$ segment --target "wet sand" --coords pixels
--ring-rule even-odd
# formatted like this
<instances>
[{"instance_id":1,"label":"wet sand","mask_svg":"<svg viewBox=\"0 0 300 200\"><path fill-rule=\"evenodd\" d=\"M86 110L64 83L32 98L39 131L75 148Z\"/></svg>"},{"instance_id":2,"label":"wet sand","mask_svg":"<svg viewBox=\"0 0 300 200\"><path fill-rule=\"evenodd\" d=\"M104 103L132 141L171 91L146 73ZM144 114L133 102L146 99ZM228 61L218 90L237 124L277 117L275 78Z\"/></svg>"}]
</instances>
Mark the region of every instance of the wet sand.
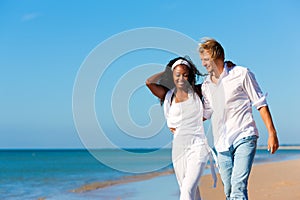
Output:
<instances>
[{"instance_id":1,"label":"wet sand","mask_svg":"<svg viewBox=\"0 0 300 200\"><path fill-rule=\"evenodd\" d=\"M167 171L159 172L155 172L149 173L133 176L128 176L123 179L118 180L114 180L101 182L96 182L89 184L83 186L79 188L77 188L71 191L72 192L78 193L91 191L94 190L108 187L116 185L125 184L133 182L144 181L142 180L147 180L161 176L170 175L170 174L174 174L174 172L173 170L169 170Z\"/></svg>"}]
</instances>

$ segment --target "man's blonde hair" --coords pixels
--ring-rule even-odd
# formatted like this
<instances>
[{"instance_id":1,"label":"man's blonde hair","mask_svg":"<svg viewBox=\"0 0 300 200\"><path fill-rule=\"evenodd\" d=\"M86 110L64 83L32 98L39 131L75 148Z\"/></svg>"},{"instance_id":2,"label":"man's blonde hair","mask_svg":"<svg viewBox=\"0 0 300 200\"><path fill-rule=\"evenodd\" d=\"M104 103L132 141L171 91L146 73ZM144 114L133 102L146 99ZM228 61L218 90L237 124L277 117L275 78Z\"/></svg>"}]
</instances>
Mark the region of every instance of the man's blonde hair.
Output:
<instances>
[{"instance_id":1,"label":"man's blonde hair","mask_svg":"<svg viewBox=\"0 0 300 200\"><path fill-rule=\"evenodd\" d=\"M216 39L208 38L202 38L201 41L199 45L199 52L200 54L204 52L206 49L211 55L211 57L213 60L220 59L224 62L225 56L224 50L220 43L215 40Z\"/></svg>"}]
</instances>

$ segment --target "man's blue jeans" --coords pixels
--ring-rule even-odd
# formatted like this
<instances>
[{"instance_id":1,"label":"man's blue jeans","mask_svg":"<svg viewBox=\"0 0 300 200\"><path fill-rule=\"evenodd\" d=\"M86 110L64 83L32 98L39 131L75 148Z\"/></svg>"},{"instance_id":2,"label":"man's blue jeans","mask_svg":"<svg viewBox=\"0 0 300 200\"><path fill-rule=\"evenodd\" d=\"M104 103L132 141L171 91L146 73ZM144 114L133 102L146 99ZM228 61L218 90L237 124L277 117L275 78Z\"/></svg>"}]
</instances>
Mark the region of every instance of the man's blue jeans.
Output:
<instances>
[{"instance_id":1,"label":"man's blue jeans","mask_svg":"<svg viewBox=\"0 0 300 200\"><path fill-rule=\"evenodd\" d=\"M229 151L223 152L218 152L218 162L222 181L224 185L224 191L226 196L226 200L248 200L248 192L247 190L248 180L253 162L256 150L257 142L257 136L250 136L242 139L237 142L230 147Z\"/></svg>"}]
</instances>

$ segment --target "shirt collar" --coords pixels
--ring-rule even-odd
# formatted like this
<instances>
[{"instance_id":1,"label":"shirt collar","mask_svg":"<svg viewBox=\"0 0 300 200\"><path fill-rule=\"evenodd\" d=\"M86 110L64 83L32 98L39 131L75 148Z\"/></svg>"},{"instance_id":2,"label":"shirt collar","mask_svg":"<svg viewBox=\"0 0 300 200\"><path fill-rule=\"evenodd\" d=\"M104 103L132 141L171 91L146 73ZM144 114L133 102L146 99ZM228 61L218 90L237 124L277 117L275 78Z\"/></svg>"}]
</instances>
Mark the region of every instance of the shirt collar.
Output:
<instances>
[{"instance_id":1,"label":"shirt collar","mask_svg":"<svg viewBox=\"0 0 300 200\"><path fill-rule=\"evenodd\" d=\"M229 70L226 61L224 64L224 68L222 73L221 74L219 79L223 79L225 77L229 74ZM211 83L212 82L209 73L204 81L204 82L208 83Z\"/></svg>"},{"instance_id":2,"label":"shirt collar","mask_svg":"<svg viewBox=\"0 0 300 200\"><path fill-rule=\"evenodd\" d=\"M224 64L224 68L222 74L220 75L220 79L221 79L227 76L229 72L229 70L227 66L227 65L226 61Z\"/></svg>"}]
</instances>

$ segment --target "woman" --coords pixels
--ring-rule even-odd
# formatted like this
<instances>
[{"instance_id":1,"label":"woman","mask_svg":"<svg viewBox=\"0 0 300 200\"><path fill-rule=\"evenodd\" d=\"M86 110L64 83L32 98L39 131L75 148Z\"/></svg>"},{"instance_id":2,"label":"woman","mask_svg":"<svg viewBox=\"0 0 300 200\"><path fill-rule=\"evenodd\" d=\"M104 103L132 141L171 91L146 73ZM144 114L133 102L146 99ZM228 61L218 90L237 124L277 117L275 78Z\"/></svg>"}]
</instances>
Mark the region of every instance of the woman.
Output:
<instances>
[{"instance_id":1,"label":"woman","mask_svg":"<svg viewBox=\"0 0 300 200\"><path fill-rule=\"evenodd\" d=\"M210 151L204 131L203 124L203 111L200 88L195 85L196 81L196 76L201 75L192 62L188 59L182 57L178 57L169 62L164 72L161 72L150 77L146 81L147 86L153 94L159 98L164 106L164 111L168 127L173 134L172 153L172 160L176 176L180 189L180 200L197 200L201 199L198 187L198 182L206 165Z\"/></svg>"}]
</instances>

